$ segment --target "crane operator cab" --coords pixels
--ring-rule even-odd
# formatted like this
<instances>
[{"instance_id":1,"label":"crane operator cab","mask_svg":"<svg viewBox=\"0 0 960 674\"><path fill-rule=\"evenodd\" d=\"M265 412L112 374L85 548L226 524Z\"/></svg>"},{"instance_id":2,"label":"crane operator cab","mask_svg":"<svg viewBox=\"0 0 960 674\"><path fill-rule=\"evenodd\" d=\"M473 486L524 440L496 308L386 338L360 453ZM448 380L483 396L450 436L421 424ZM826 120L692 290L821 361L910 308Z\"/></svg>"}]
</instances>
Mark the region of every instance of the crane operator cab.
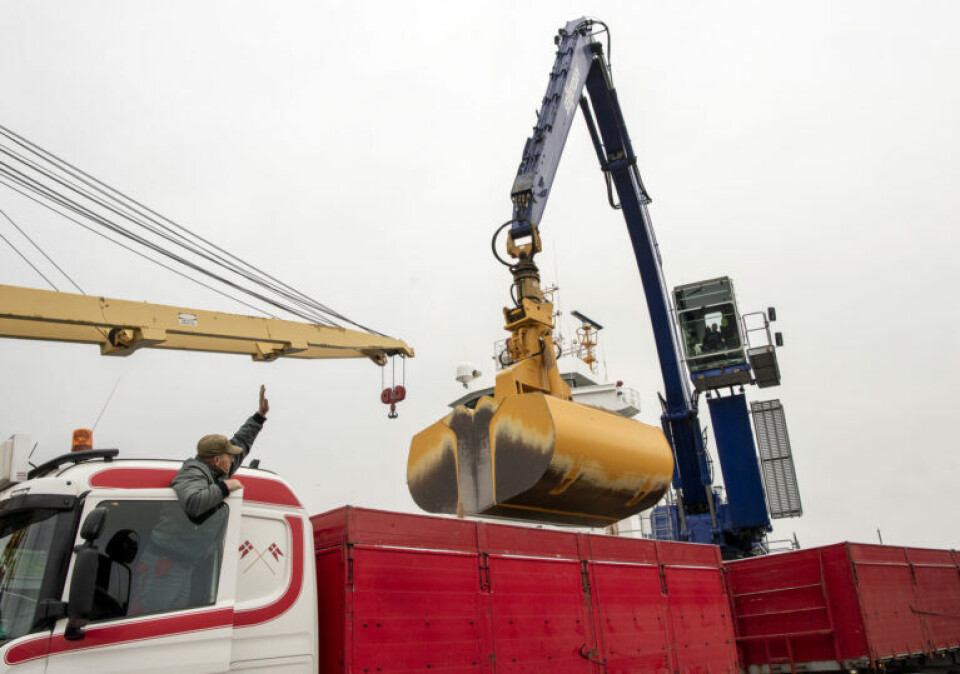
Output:
<instances>
[{"instance_id":1,"label":"crane operator cab","mask_svg":"<svg viewBox=\"0 0 960 674\"><path fill-rule=\"evenodd\" d=\"M755 314L741 315L738 309L732 280L728 276L677 286L674 290L674 301L684 356L693 383L698 391L712 390L723 387L755 383L762 387L779 384L779 371L776 364L775 345L781 345L781 337L778 332L775 340L769 339L769 321L775 320L775 312L771 307L766 314L759 312L763 319L763 327L748 330L744 319ZM748 333L766 332L767 338L764 344L755 348L750 343Z\"/></svg>"},{"instance_id":2,"label":"crane operator cab","mask_svg":"<svg viewBox=\"0 0 960 674\"><path fill-rule=\"evenodd\" d=\"M674 299L684 355L693 383L698 391L736 385L750 384L752 377L745 351L740 319L732 281L727 276L679 286L674 289Z\"/></svg>"}]
</instances>

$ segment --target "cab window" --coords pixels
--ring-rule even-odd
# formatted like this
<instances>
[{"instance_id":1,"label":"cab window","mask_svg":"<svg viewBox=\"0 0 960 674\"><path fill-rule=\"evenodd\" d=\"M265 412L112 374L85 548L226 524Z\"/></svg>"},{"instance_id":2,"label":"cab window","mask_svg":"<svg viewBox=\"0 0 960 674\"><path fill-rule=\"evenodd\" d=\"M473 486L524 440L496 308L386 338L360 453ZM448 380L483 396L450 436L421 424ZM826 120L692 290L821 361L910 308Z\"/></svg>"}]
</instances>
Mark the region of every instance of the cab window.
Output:
<instances>
[{"instance_id":1,"label":"cab window","mask_svg":"<svg viewBox=\"0 0 960 674\"><path fill-rule=\"evenodd\" d=\"M229 507L223 503L198 521L188 518L177 501L107 501L98 504L108 510L105 528L95 542L100 555L96 582L94 620L105 620L128 616L137 616L211 605L215 603L223 550L223 543Z\"/></svg>"},{"instance_id":2,"label":"cab window","mask_svg":"<svg viewBox=\"0 0 960 674\"><path fill-rule=\"evenodd\" d=\"M10 513L0 518L0 644L31 632L57 526L59 511L50 509L32 509Z\"/></svg>"}]
</instances>

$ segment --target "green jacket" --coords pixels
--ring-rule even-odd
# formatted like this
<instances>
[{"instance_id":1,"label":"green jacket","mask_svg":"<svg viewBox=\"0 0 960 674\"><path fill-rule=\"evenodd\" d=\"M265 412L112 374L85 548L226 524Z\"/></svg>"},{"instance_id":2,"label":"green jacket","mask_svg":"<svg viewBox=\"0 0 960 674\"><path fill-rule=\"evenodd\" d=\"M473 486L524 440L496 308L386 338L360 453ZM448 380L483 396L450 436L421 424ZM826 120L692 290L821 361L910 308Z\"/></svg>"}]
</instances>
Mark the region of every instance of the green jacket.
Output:
<instances>
[{"instance_id":1,"label":"green jacket","mask_svg":"<svg viewBox=\"0 0 960 674\"><path fill-rule=\"evenodd\" d=\"M196 559L204 557L219 546L228 516L227 508L219 507L230 492L223 481L235 473L249 452L266 418L255 412L241 427L229 442L244 449L243 453L233 456L233 465L227 474L195 457L185 460L170 485L177 494L180 508L166 508L151 535L151 540L165 555L178 559Z\"/></svg>"}]
</instances>

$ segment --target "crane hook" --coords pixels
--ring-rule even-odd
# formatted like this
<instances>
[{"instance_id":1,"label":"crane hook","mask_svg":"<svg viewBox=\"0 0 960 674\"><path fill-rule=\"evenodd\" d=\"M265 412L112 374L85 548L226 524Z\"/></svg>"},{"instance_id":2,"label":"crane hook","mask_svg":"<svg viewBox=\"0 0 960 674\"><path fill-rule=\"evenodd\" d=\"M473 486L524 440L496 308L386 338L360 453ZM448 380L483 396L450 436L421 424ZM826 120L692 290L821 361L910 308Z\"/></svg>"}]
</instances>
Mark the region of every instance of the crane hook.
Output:
<instances>
[{"instance_id":1,"label":"crane hook","mask_svg":"<svg viewBox=\"0 0 960 674\"><path fill-rule=\"evenodd\" d=\"M390 410L387 416L391 419L399 418L396 409L396 403L403 401L405 399L406 391L404 385L396 385L398 386L384 388L381 394L381 402L390 405Z\"/></svg>"},{"instance_id":2,"label":"crane hook","mask_svg":"<svg viewBox=\"0 0 960 674\"><path fill-rule=\"evenodd\" d=\"M396 410L396 404L403 401L406 397L405 378L405 358L402 362L402 384L396 384L396 376L395 359L392 359L392 386L386 386L384 380L382 370L382 384L384 387L381 393L381 402L390 406L390 409L387 415L388 419L395 419L399 416Z\"/></svg>"}]
</instances>

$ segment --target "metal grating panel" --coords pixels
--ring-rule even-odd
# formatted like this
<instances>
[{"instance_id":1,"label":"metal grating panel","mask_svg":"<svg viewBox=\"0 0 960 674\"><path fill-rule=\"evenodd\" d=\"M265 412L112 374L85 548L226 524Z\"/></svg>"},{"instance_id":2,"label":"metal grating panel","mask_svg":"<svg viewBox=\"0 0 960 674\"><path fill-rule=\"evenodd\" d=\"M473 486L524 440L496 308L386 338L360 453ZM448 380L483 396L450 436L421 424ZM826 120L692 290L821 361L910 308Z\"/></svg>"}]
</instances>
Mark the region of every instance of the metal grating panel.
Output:
<instances>
[{"instance_id":1,"label":"metal grating panel","mask_svg":"<svg viewBox=\"0 0 960 674\"><path fill-rule=\"evenodd\" d=\"M763 388L780 385L780 375L775 348L769 345L767 346L757 347L748 349L747 354L758 388Z\"/></svg>"},{"instance_id":2,"label":"metal grating panel","mask_svg":"<svg viewBox=\"0 0 960 674\"><path fill-rule=\"evenodd\" d=\"M789 517L796 517L802 515L802 507L787 429L782 405L779 400L751 402L751 407L761 464L761 469L770 515L774 519Z\"/></svg>"}]
</instances>

